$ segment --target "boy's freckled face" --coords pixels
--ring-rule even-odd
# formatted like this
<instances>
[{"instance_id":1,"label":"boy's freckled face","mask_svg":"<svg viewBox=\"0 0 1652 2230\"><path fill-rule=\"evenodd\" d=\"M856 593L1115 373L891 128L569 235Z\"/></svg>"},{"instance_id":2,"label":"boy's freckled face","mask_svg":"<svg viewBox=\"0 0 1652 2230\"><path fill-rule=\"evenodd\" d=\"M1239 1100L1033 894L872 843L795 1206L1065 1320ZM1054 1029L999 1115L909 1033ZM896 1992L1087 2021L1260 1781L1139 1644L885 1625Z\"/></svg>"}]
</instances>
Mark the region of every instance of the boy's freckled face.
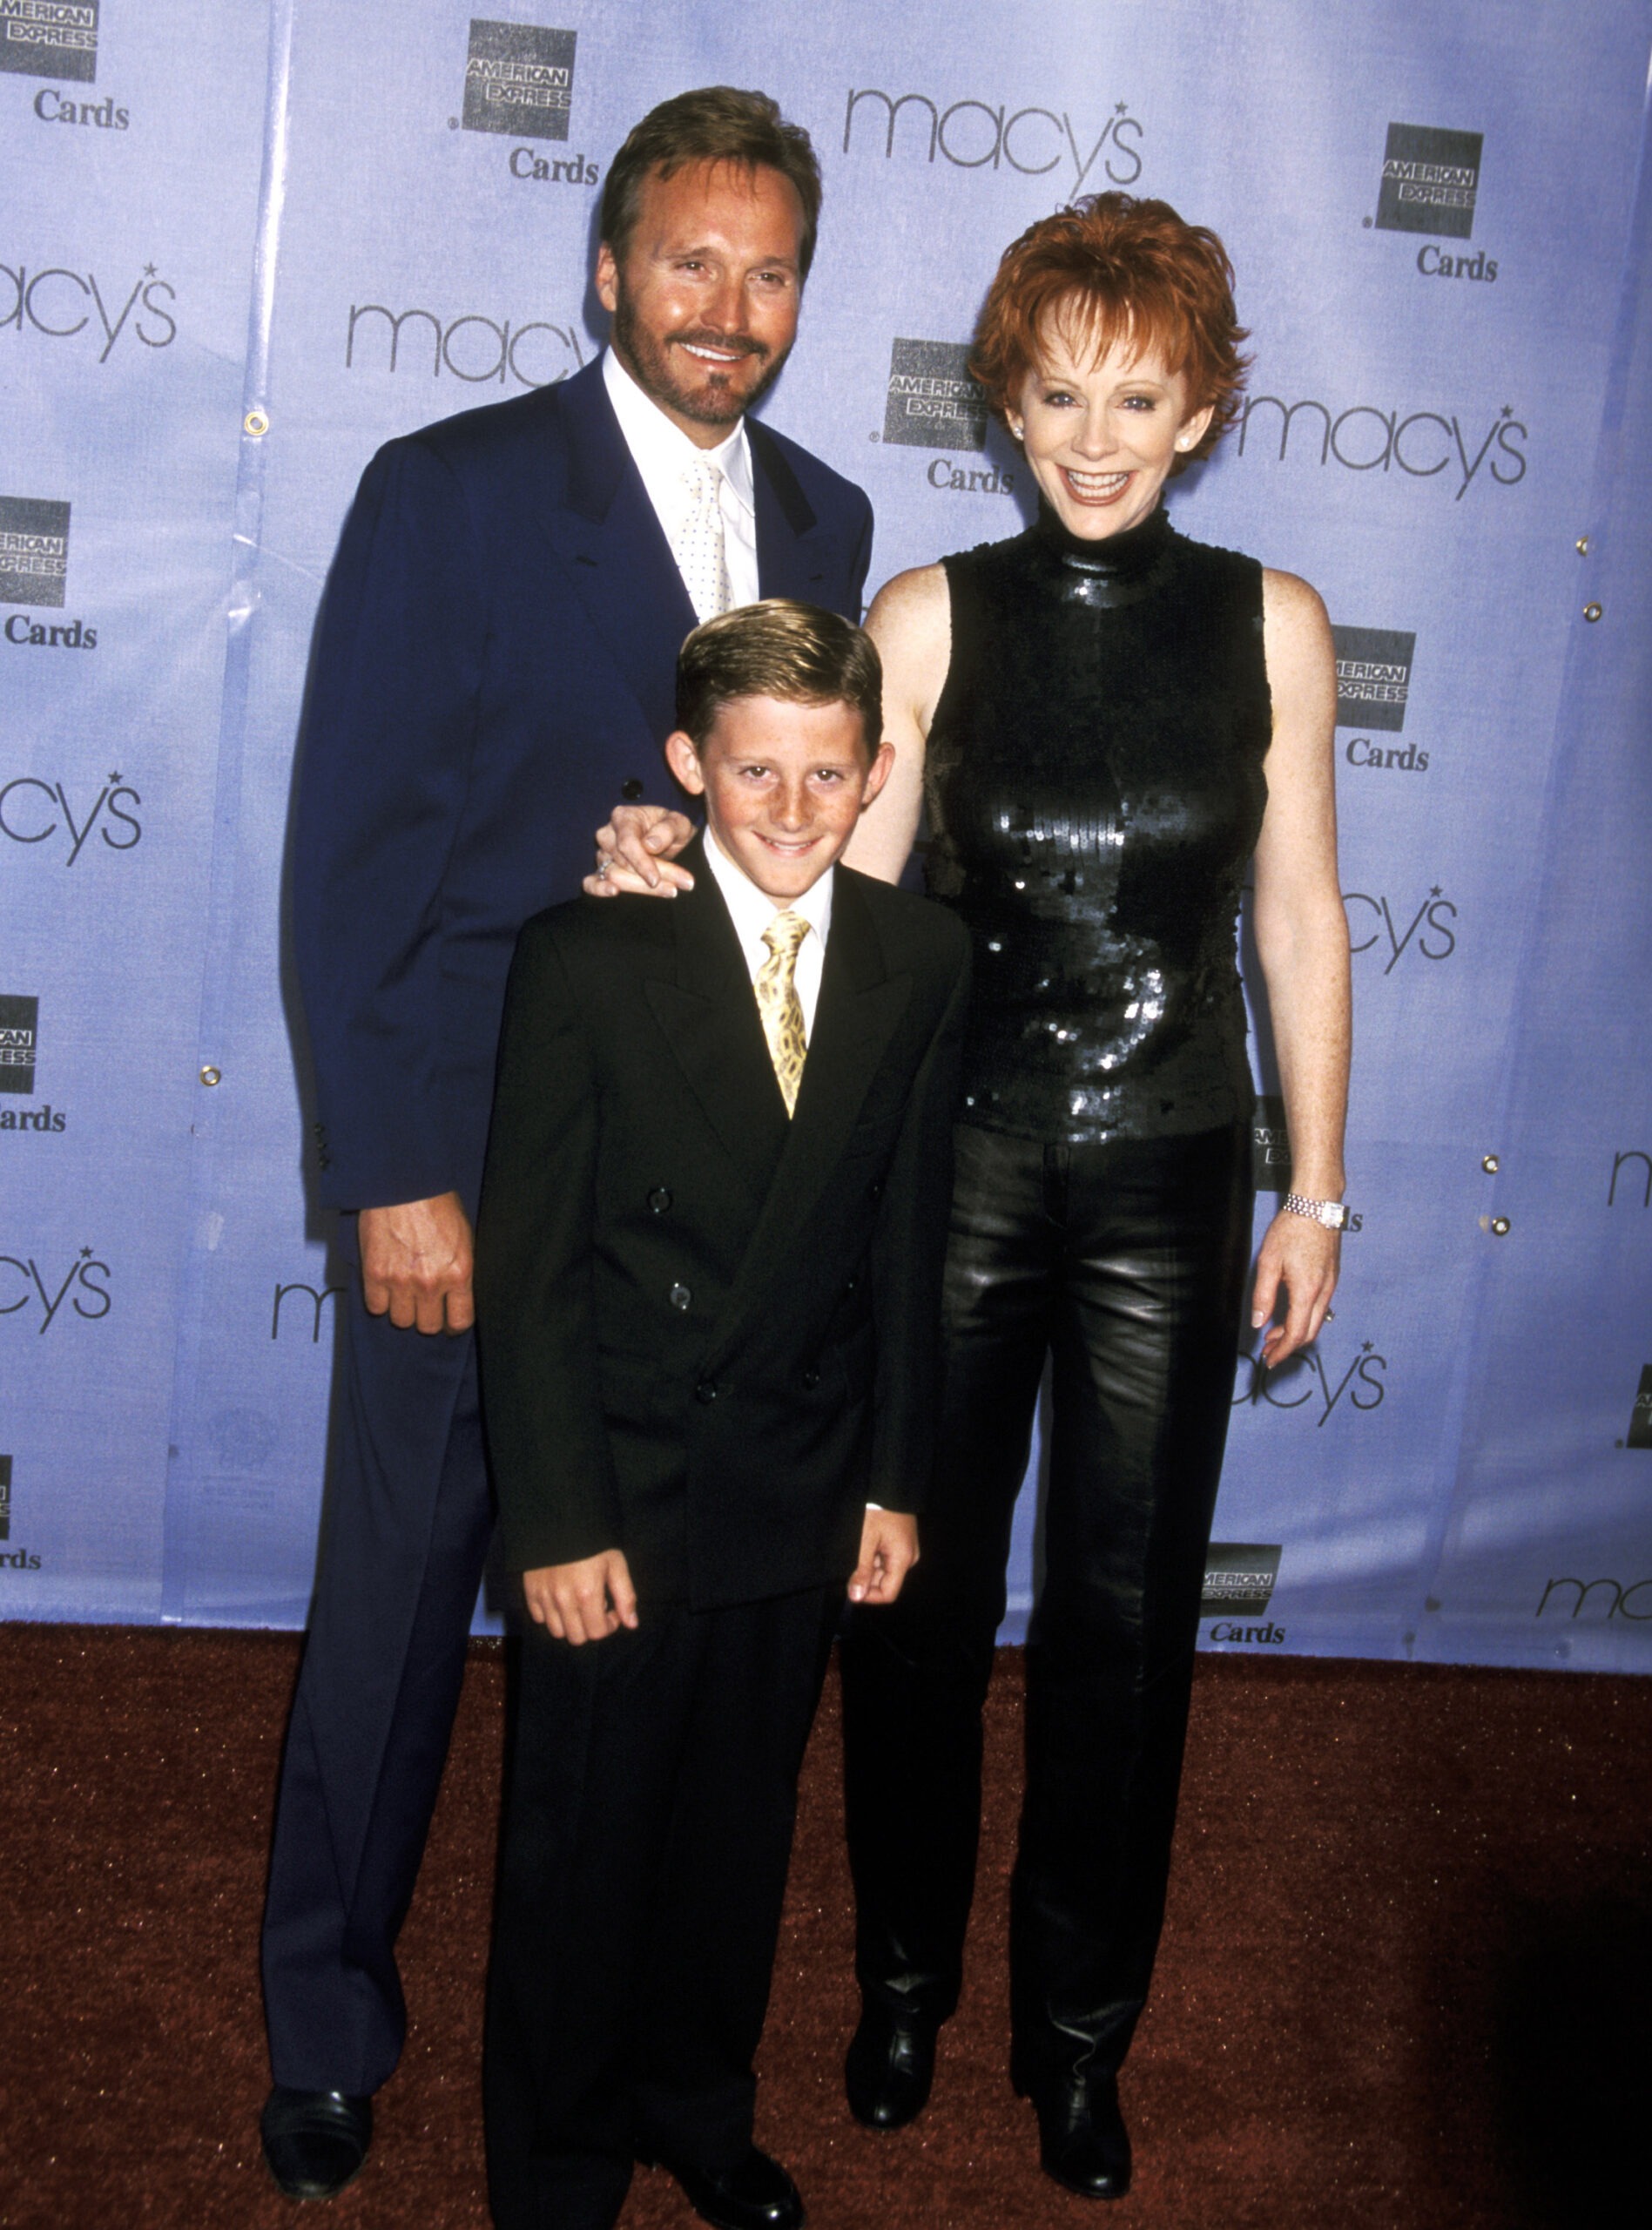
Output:
<instances>
[{"instance_id":1,"label":"boy's freckled face","mask_svg":"<svg viewBox=\"0 0 1652 2230\"><path fill-rule=\"evenodd\" d=\"M678 731L664 747L672 771L691 794L704 795L710 834L757 887L781 906L804 895L841 855L865 808L884 787L894 754L887 743L869 756L860 712L842 701L813 706L754 695L724 705L702 747Z\"/></svg>"}]
</instances>

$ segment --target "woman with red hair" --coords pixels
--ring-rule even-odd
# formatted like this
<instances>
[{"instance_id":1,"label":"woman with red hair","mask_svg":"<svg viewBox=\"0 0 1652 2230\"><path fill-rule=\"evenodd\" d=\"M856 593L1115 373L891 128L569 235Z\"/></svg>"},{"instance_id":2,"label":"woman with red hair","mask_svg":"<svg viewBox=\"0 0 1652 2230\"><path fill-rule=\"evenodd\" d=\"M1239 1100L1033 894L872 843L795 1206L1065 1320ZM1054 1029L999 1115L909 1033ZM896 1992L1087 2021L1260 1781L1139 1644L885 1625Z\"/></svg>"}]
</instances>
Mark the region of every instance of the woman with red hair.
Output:
<instances>
[{"instance_id":1,"label":"woman with red hair","mask_svg":"<svg viewBox=\"0 0 1652 2230\"><path fill-rule=\"evenodd\" d=\"M939 2028L957 2004L980 1821L981 1714L1003 1610L1012 1517L1045 1366L1053 1376L1041 1586L1027 1646L1027 1780L1011 1903L1012 2077L1037 2109L1043 2167L1069 2190L1109 2199L1129 2188L1131 2157L1116 2080L1146 1997L1162 1921L1208 1541L1222 1462L1250 1253L1251 1085L1235 943L1242 883L1254 862L1252 918L1286 1106L1295 1188L1265 1233L1250 1296L1264 1362L1275 1368L1318 1334L1337 1281L1349 1032L1348 943L1336 868L1333 785L1334 657L1321 599L1304 581L1179 534L1163 502L1167 482L1213 448L1234 414L1245 367L1224 249L1164 203L1110 192L1039 221L1007 250L987 298L971 366L1038 484L1039 516L1026 532L894 578L872 608L895 771L847 855L864 871L897 878L927 810L927 889L965 919L975 955L946 1293L946 1390L917 1568L896 1605L854 1614L843 1654L848 1818L863 2012L846 2065L851 2107L865 2124L888 2129L914 2118L928 2095Z\"/></svg>"}]
</instances>

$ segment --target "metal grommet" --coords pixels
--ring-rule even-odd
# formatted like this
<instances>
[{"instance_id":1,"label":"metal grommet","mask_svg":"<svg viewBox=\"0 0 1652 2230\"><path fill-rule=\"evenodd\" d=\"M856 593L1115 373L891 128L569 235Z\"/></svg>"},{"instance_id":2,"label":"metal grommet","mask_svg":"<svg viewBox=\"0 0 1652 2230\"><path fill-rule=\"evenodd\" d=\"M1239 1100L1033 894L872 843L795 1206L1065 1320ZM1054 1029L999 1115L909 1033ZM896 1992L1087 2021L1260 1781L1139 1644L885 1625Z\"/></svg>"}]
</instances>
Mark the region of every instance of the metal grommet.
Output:
<instances>
[{"instance_id":1,"label":"metal grommet","mask_svg":"<svg viewBox=\"0 0 1652 2230\"><path fill-rule=\"evenodd\" d=\"M1508 1234L1511 1228L1510 1220L1507 1217L1500 1216L1492 1219L1490 1228L1494 1234L1501 1237Z\"/></svg>"},{"instance_id":2,"label":"metal grommet","mask_svg":"<svg viewBox=\"0 0 1652 2230\"><path fill-rule=\"evenodd\" d=\"M268 416L262 409L255 407L246 412L243 421L244 431L251 436L260 437L268 432L270 425Z\"/></svg>"},{"instance_id":3,"label":"metal grommet","mask_svg":"<svg viewBox=\"0 0 1652 2230\"><path fill-rule=\"evenodd\" d=\"M1596 622L1602 617L1603 608L1600 604L1592 602L1584 607L1583 615L1587 621Z\"/></svg>"},{"instance_id":4,"label":"metal grommet","mask_svg":"<svg viewBox=\"0 0 1652 2230\"><path fill-rule=\"evenodd\" d=\"M1481 1168L1487 1174L1497 1174L1500 1166L1499 1158L1495 1153L1485 1155L1482 1159Z\"/></svg>"},{"instance_id":5,"label":"metal grommet","mask_svg":"<svg viewBox=\"0 0 1652 2230\"><path fill-rule=\"evenodd\" d=\"M221 1080L221 1071L216 1065L206 1064L199 1070L199 1082L206 1086L216 1086Z\"/></svg>"}]
</instances>

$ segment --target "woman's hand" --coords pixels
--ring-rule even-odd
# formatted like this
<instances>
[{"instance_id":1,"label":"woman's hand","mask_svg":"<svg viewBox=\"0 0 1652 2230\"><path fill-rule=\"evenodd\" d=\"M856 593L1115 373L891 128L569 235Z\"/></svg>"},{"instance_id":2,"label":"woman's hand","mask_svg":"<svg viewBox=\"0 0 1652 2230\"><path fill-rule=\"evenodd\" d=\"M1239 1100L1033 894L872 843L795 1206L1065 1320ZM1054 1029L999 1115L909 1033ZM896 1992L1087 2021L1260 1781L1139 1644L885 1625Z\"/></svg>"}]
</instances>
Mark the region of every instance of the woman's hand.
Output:
<instances>
[{"instance_id":1,"label":"woman's hand","mask_svg":"<svg viewBox=\"0 0 1652 2230\"><path fill-rule=\"evenodd\" d=\"M1253 1331L1270 1325L1259 1353L1265 1368L1275 1369L1318 1335L1338 1283L1341 1234L1309 1218L1281 1210L1273 1219L1261 1247L1253 1292L1251 1324ZM1284 1321L1271 1323L1279 1308L1283 1294L1285 1308Z\"/></svg>"},{"instance_id":2,"label":"woman's hand","mask_svg":"<svg viewBox=\"0 0 1652 2230\"><path fill-rule=\"evenodd\" d=\"M664 807L644 804L617 806L609 821L595 834L599 859L597 870L584 879L583 888L587 895L600 897L625 894L674 898L678 890L693 888L692 873L672 863L695 834L692 823L681 813Z\"/></svg>"}]
</instances>

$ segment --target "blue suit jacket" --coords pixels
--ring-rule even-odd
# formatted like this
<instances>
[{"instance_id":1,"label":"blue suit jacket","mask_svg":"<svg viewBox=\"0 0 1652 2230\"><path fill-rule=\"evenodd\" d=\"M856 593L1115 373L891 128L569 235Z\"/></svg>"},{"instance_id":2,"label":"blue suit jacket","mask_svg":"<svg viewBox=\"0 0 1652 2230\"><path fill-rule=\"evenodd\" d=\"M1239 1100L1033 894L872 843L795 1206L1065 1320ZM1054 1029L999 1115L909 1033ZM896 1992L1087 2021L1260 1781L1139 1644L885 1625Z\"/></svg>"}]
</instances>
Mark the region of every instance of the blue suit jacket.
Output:
<instances>
[{"instance_id":1,"label":"blue suit jacket","mask_svg":"<svg viewBox=\"0 0 1652 2230\"><path fill-rule=\"evenodd\" d=\"M675 653L696 618L594 364L564 383L448 419L383 447L368 467L345 526L319 630L294 814L292 892L295 955L317 1078L321 1200L340 1208L380 1206L458 1190L474 1208L484 1152L504 988L516 934L530 915L575 893L591 858L591 834L624 794L660 797L665 778L659 747L672 727ZM873 517L865 495L796 444L751 420L760 588L860 618Z\"/></svg>"}]
</instances>

